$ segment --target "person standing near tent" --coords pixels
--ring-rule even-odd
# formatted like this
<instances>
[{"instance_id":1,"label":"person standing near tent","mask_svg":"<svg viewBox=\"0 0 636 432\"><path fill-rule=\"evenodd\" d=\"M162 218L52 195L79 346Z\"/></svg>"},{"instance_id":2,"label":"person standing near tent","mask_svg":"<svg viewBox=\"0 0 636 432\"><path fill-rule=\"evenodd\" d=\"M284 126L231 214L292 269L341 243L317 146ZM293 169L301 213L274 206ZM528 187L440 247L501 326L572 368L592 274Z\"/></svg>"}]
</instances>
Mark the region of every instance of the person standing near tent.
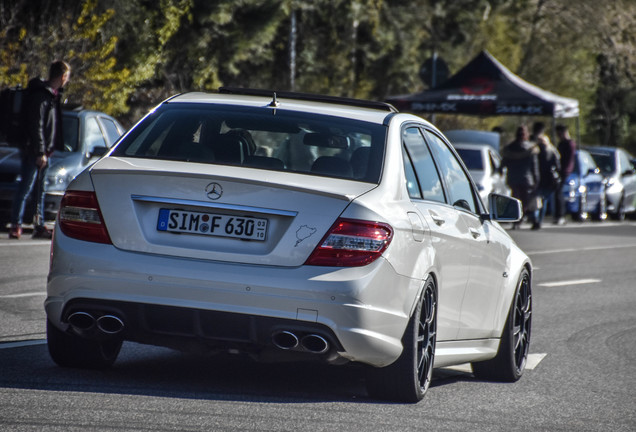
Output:
<instances>
[{"instance_id":1,"label":"person standing near tent","mask_svg":"<svg viewBox=\"0 0 636 432\"><path fill-rule=\"evenodd\" d=\"M534 229L540 229L549 204L553 214L555 213L554 206L554 194L561 183L560 172L560 155L555 146L551 143L549 138L545 133L545 123L536 121L533 125L533 133L530 139L538 145L539 152L538 156L539 168L539 175L538 194L542 200L542 204L538 216L532 227Z\"/></svg>"},{"instance_id":2,"label":"person standing near tent","mask_svg":"<svg viewBox=\"0 0 636 432\"><path fill-rule=\"evenodd\" d=\"M554 224L561 225L565 224L566 205L562 190L563 183L567 181L568 176L574 171L576 156L577 144L570 136L567 126L560 124L556 126L556 134L559 139L558 148L561 157L560 170L560 177L561 181L557 189L555 196L555 205Z\"/></svg>"},{"instance_id":3,"label":"person standing near tent","mask_svg":"<svg viewBox=\"0 0 636 432\"><path fill-rule=\"evenodd\" d=\"M507 169L507 182L512 191L512 196L519 199L522 203L524 212L533 224L538 220L540 205L537 204L540 198L537 194L537 189L539 182L539 167L538 158L539 150L534 142L530 142L528 128L524 125L517 127L515 139L502 150L503 164Z\"/></svg>"}]
</instances>

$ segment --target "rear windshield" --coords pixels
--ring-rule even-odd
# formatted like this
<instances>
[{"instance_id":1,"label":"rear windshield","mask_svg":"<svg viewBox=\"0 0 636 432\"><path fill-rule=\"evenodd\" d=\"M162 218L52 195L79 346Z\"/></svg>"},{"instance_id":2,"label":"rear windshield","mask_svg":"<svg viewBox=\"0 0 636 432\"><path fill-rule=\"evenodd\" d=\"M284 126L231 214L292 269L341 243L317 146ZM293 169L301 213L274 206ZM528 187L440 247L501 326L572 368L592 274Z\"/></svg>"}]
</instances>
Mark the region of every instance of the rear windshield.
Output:
<instances>
[{"instance_id":1,"label":"rear windshield","mask_svg":"<svg viewBox=\"0 0 636 432\"><path fill-rule=\"evenodd\" d=\"M240 166L269 170L284 171L350 179L374 183L379 182L385 147L386 129L383 125L336 117L265 108L250 108L220 105L167 103L136 126L117 146L112 155L121 156Z\"/></svg>"}]
</instances>

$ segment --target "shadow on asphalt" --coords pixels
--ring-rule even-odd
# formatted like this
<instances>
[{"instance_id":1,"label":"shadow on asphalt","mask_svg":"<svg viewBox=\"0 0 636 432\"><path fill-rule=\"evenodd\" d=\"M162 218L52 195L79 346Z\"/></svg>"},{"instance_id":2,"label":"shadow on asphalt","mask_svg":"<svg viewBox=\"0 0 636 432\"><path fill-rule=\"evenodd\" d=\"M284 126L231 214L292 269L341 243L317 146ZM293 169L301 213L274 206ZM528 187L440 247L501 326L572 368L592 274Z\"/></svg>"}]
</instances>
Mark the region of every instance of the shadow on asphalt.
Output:
<instances>
[{"instance_id":1,"label":"shadow on asphalt","mask_svg":"<svg viewBox=\"0 0 636 432\"><path fill-rule=\"evenodd\" d=\"M0 362L2 369L0 376L0 387L8 388L56 391L88 392L193 399L281 403L333 402L376 402L367 396L365 387L364 368L360 365L329 366L317 363L259 363L243 356L222 355L212 356L186 354L167 349L126 342L115 365L109 370L87 370L60 368L49 357L46 344L42 344L0 349ZM461 381L474 381L472 374L451 370L441 369L435 371L431 388Z\"/></svg>"}]
</instances>

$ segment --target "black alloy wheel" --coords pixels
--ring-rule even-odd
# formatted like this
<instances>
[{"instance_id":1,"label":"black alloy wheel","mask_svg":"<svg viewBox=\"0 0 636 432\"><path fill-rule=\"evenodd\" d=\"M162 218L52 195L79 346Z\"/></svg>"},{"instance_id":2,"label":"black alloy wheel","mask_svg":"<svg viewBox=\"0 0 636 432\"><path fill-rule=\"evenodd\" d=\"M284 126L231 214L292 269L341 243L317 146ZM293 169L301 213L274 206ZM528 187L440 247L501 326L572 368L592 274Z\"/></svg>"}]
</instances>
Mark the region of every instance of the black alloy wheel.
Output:
<instances>
[{"instance_id":1,"label":"black alloy wheel","mask_svg":"<svg viewBox=\"0 0 636 432\"><path fill-rule=\"evenodd\" d=\"M515 294L502 335L498 353L493 359L485 361L472 363L473 373L476 378L504 382L513 382L518 380L522 375L525 368L529 352L532 316L532 294L530 274L525 268L520 275Z\"/></svg>"},{"instance_id":2,"label":"black alloy wheel","mask_svg":"<svg viewBox=\"0 0 636 432\"><path fill-rule=\"evenodd\" d=\"M381 368L369 368L367 375L367 387L369 395L376 398L412 403L421 401L430 385L432 378L437 330L437 295L434 280L429 277L426 281L424 289L402 339L403 351L399 358L391 365Z\"/></svg>"}]
</instances>

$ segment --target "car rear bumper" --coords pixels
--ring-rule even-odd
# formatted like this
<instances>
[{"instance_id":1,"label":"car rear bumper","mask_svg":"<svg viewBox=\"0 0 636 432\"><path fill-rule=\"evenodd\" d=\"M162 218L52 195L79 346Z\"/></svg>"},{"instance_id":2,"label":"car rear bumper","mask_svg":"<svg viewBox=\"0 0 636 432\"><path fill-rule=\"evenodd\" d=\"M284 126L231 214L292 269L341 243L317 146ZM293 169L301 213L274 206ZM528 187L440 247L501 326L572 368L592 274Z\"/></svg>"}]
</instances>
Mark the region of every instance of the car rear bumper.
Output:
<instances>
[{"instance_id":1,"label":"car rear bumper","mask_svg":"<svg viewBox=\"0 0 636 432\"><path fill-rule=\"evenodd\" d=\"M231 264L201 260L166 257L121 251L112 246L79 241L65 237L57 227L45 305L48 319L63 331L68 329L68 315L74 311L85 310L95 314L119 313L125 326L122 336L126 339L144 343L177 347L182 343L218 349L243 350L252 354L264 354L281 351L272 341L273 335L280 331L295 333L299 339L308 334L316 334L327 339L330 349L322 356L327 361L343 360L358 361L376 366L385 366L395 361L402 351L401 338L422 282L396 274L390 263L382 258L367 266L352 268L304 266L290 268ZM288 351L304 351L300 345Z\"/></svg>"}]
</instances>

